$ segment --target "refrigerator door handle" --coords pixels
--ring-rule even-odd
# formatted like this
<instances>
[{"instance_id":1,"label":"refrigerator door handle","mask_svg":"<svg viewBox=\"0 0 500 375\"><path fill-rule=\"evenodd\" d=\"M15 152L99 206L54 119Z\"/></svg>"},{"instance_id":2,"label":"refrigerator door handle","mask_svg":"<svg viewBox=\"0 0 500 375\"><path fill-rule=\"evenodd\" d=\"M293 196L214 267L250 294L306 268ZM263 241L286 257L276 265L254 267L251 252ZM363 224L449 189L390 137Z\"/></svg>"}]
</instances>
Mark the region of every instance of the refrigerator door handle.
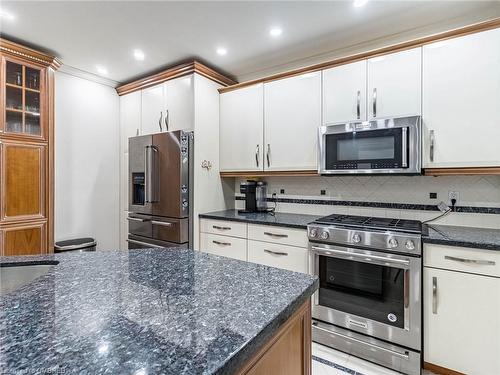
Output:
<instances>
[{"instance_id":1,"label":"refrigerator door handle","mask_svg":"<svg viewBox=\"0 0 500 375\"><path fill-rule=\"evenodd\" d=\"M144 176L145 174L144 183L144 199L145 203L149 203L150 201L150 195L149 188L150 190L149 175L149 146L145 146L144 149Z\"/></svg>"},{"instance_id":2,"label":"refrigerator door handle","mask_svg":"<svg viewBox=\"0 0 500 375\"><path fill-rule=\"evenodd\" d=\"M150 161L149 159L150 166L149 170L150 178L150 187L151 185L150 192L151 192L150 199L150 203L154 203L159 201L159 179L158 156L158 149L154 146L150 146Z\"/></svg>"}]
</instances>

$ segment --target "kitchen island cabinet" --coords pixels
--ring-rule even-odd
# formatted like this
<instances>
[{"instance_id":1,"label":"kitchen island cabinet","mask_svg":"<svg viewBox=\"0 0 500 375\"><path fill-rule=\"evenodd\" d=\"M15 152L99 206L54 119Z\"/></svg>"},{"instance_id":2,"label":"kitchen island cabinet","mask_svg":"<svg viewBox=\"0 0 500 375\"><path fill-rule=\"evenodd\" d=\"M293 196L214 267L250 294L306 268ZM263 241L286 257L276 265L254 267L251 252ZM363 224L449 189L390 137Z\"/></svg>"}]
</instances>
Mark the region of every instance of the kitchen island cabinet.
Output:
<instances>
[{"instance_id":1,"label":"kitchen island cabinet","mask_svg":"<svg viewBox=\"0 0 500 375\"><path fill-rule=\"evenodd\" d=\"M104 373L127 374L139 373L156 374L255 374L311 375L311 324L310 297L319 285L316 277L179 248L159 248L123 251L100 251L92 253L62 254L27 257L2 257L0 263L1 267L41 263L46 265L44 273L27 284L0 296L2 357L2 368L6 373L51 371L100 374ZM28 355L32 360L23 360Z\"/></svg>"}]
</instances>

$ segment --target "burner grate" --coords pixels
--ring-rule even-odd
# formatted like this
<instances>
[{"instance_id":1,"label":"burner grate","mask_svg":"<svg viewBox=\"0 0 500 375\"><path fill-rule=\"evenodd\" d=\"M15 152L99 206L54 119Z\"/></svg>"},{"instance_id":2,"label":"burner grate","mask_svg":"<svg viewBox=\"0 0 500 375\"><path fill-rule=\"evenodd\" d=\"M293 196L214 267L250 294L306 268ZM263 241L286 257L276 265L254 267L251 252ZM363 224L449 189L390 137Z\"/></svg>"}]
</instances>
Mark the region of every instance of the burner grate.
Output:
<instances>
[{"instance_id":1,"label":"burner grate","mask_svg":"<svg viewBox=\"0 0 500 375\"><path fill-rule=\"evenodd\" d=\"M422 225L420 221L414 220L390 218L373 217L346 215L334 214L319 219L315 222L322 224L350 226L380 229L388 229L407 232L417 233L421 233Z\"/></svg>"}]
</instances>

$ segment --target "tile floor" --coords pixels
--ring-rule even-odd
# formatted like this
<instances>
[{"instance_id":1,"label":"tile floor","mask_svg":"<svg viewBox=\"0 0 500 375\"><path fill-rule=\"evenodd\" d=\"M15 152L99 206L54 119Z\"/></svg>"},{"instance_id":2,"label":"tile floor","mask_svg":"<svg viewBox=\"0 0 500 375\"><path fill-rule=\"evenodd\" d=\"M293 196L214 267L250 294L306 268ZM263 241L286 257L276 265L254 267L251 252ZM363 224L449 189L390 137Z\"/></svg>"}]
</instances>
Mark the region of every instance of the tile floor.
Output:
<instances>
[{"instance_id":1,"label":"tile floor","mask_svg":"<svg viewBox=\"0 0 500 375\"><path fill-rule=\"evenodd\" d=\"M312 349L313 360L312 361L312 375L389 375L402 375L399 373L391 370L363 360L345 353L341 352L313 342ZM421 375L433 375L431 372L423 371Z\"/></svg>"}]
</instances>

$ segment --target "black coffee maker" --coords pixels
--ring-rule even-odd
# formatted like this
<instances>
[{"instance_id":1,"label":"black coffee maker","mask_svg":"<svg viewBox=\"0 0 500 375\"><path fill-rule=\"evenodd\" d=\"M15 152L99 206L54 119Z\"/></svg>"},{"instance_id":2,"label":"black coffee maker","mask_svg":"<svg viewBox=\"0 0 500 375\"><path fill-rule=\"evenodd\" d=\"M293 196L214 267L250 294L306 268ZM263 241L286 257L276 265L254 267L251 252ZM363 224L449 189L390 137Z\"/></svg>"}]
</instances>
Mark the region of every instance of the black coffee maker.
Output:
<instances>
[{"instance_id":1,"label":"black coffee maker","mask_svg":"<svg viewBox=\"0 0 500 375\"><path fill-rule=\"evenodd\" d=\"M267 212L268 210L267 204L266 183L262 181L248 180L240 183L240 193L245 194L245 209L239 210L240 213Z\"/></svg>"}]
</instances>

